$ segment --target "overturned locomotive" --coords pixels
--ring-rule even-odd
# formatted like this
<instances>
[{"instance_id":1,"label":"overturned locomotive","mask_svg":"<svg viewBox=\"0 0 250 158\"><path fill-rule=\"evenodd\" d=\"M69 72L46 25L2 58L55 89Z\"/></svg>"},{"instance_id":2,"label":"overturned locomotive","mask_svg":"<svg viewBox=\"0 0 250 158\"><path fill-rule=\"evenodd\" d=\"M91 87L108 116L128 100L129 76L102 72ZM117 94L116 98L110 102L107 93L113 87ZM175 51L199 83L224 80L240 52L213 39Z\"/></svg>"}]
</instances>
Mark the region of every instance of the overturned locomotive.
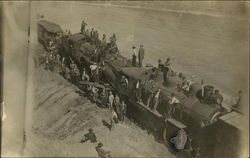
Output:
<instances>
[{"instance_id":1,"label":"overturned locomotive","mask_svg":"<svg viewBox=\"0 0 250 158\"><path fill-rule=\"evenodd\" d=\"M163 85L163 73L160 68L150 67L133 67L131 60L124 57L118 51L114 51L110 43L103 47L99 39L94 39L83 33L77 33L72 35L62 36L57 39L57 47L60 54L66 58L66 63L68 66L72 59L78 66L81 69L85 68L90 73L90 65L97 64L102 68L99 75L101 83L107 83L119 94L120 98L125 101L128 106L127 116L140 124L142 128L146 129L154 134L156 138L162 141L171 148L174 144L169 140L181 129L185 130L189 140L192 140L192 146L195 150L195 155L207 156L209 158L224 157L232 158L237 156L237 151L218 156L218 152L216 149L218 143L217 138L227 140L228 144L237 146L242 129L239 125L228 121L228 118L236 119L242 119L242 115L236 112L229 113L224 111L220 104L216 103L211 103L208 99L213 91L213 87L208 85L204 86L198 83L190 83L188 93L178 88L181 79L174 73L168 75L167 83ZM153 101L147 102L152 92L152 86L154 90L160 90L160 102L155 106ZM175 94L175 96L180 102L174 106L174 112L170 116L168 112L172 107L169 102L171 94ZM234 133L234 137L226 136L222 132L218 132L218 127L220 123L222 128L229 128ZM137 100L136 88L138 81L142 87L141 100ZM128 85L125 87L121 85L121 81L124 76L128 79ZM45 41L43 36L39 35L39 41ZM226 144L224 150L229 150ZM188 148L186 144L184 150ZM47 41L42 43L46 45ZM43 25L40 21L39 25Z\"/></svg>"}]
</instances>

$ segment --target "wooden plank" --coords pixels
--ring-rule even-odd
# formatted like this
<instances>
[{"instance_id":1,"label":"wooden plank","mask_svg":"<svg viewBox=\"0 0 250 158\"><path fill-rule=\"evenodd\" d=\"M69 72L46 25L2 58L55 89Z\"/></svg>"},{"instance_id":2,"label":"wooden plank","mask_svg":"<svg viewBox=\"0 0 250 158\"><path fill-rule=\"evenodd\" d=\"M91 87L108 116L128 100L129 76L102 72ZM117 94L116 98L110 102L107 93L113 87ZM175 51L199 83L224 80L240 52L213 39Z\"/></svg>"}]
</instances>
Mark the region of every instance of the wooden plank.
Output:
<instances>
[{"instance_id":1,"label":"wooden plank","mask_svg":"<svg viewBox=\"0 0 250 158\"><path fill-rule=\"evenodd\" d=\"M167 119L167 121L173 124L177 127L181 129L184 128L188 127L187 126L176 120L172 118L168 118L170 119Z\"/></svg>"}]
</instances>

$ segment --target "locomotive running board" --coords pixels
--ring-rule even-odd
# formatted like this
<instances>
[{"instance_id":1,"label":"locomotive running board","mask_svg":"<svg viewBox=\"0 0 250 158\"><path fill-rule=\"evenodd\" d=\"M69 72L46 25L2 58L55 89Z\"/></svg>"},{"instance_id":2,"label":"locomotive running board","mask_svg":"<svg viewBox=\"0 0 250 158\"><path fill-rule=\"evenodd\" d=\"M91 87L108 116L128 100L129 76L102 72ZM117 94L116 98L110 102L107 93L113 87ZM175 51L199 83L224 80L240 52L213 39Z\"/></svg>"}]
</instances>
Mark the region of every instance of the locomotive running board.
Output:
<instances>
[{"instance_id":1,"label":"locomotive running board","mask_svg":"<svg viewBox=\"0 0 250 158\"><path fill-rule=\"evenodd\" d=\"M135 103L146 109L148 110L146 111L148 111L160 118L163 117L160 113L156 111L152 111L149 107L142 103L133 101L134 100L128 100L132 103Z\"/></svg>"}]
</instances>

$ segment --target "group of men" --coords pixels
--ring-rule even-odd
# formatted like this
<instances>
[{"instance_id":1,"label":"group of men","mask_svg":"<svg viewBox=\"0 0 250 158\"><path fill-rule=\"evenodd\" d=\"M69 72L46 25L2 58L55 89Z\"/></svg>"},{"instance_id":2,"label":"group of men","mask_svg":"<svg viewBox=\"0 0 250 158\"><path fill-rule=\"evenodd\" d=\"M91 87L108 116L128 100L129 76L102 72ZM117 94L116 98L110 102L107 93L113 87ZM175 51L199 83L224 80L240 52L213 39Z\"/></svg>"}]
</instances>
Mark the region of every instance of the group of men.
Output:
<instances>
[{"instance_id":1,"label":"group of men","mask_svg":"<svg viewBox=\"0 0 250 158\"><path fill-rule=\"evenodd\" d=\"M103 39L99 40L99 34L97 30L93 30L95 29L93 27L90 32L89 29L86 28L87 24L84 20L82 20L81 29L81 33L84 34L92 40L96 46L100 48L99 52L105 56L106 51L113 53L118 53L119 51L116 43L117 39L115 33L109 38L109 44L108 42L106 34L103 34L102 38Z\"/></svg>"},{"instance_id":2,"label":"group of men","mask_svg":"<svg viewBox=\"0 0 250 158\"><path fill-rule=\"evenodd\" d=\"M124 121L124 116L126 115L127 107L124 101L120 99L119 95L117 94L115 94L115 97L112 92L113 91L109 91L108 100L107 104L109 109L112 111L113 111L118 115L113 119L117 119L121 121Z\"/></svg>"},{"instance_id":3,"label":"group of men","mask_svg":"<svg viewBox=\"0 0 250 158\"><path fill-rule=\"evenodd\" d=\"M61 56L60 56L57 48L56 47L55 42L51 39L49 42L47 49L49 51L46 53L45 60L45 70L49 70L54 71L54 67L56 64L60 64L61 62Z\"/></svg>"},{"instance_id":4,"label":"group of men","mask_svg":"<svg viewBox=\"0 0 250 158\"><path fill-rule=\"evenodd\" d=\"M132 48L132 66L137 67L137 57L138 59L138 66L141 67L143 66L143 62L145 54L145 50L142 44L141 44L139 48L138 53L136 52L136 48L134 45Z\"/></svg>"}]
</instances>

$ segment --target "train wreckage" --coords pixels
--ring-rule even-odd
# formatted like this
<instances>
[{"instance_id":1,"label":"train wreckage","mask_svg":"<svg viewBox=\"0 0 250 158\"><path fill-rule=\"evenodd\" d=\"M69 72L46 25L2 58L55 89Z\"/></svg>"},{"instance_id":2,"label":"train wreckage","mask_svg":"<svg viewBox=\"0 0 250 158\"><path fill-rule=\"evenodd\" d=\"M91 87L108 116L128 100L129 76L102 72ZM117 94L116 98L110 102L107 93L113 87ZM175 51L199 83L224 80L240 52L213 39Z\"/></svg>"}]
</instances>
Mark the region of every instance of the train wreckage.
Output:
<instances>
[{"instance_id":1,"label":"train wreckage","mask_svg":"<svg viewBox=\"0 0 250 158\"><path fill-rule=\"evenodd\" d=\"M84 30L83 28L80 33L72 34L69 32L65 35L59 25L44 20L38 21L38 36L39 40L49 52L52 46L51 41L53 41L53 46L58 54L63 57L66 67L69 67L72 62L76 64L79 69L81 75L83 68L88 74L92 73L90 66L95 65L99 68L98 81L90 78L89 82L77 81L80 88L84 85L91 85L101 89L106 86L116 92L127 105L127 117L138 122L141 127L153 133L157 139L165 143L173 153L181 152L187 157L199 157L220 158L224 157L231 158L237 157L240 137L242 131L241 120L243 116L238 110L234 109L230 111L226 111L222 106L223 98L222 96L217 97L215 101L211 101L211 97L214 92L214 87L210 85L205 85L202 83L196 83L191 80L186 80L183 75L172 70L168 72L166 77L164 66L160 65L157 68L150 65L144 67L134 66L133 61L124 57L120 54L116 43L110 42L103 46L102 42L95 33L95 38ZM188 83L188 87L184 89L182 83L184 79ZM157 105L153 100L157 93L159 100ZM178 139L181 137L186 139L180 139L179 143L173 142L173 139ZM125 78L127 82L125 86L121 83ZM179 102L171 102L171 98L175 98Z\"/></svg>"}]
</instances>

